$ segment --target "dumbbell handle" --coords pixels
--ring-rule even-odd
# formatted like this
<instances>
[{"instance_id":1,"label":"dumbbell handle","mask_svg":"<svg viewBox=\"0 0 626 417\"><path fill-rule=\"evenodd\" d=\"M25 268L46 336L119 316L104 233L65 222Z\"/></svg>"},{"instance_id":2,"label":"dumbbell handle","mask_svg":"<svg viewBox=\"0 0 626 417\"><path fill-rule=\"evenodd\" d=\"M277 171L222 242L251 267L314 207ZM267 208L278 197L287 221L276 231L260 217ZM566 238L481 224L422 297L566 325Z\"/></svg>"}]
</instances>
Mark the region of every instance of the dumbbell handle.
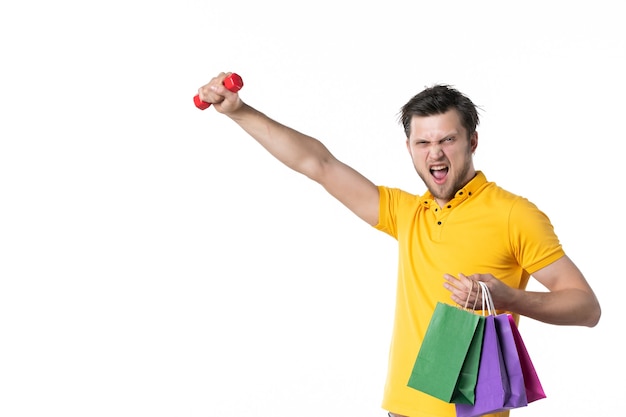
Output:
<instances>
[{"instance_id":1,"label":"dumbbell handle","mask_svg":"<svg viewBox=\"0 0 626 417\"><path fill-rule=\"evenodd\" d=\"M224 79L223 84L228 90L232 92L236 92L240 90L243 86L243 80L237 73L232 73ZM208 103L201 100L198 94L194 98L194 102L197 108L204 110L211 106L211 103Z\"/></svg>"}]
</instances>

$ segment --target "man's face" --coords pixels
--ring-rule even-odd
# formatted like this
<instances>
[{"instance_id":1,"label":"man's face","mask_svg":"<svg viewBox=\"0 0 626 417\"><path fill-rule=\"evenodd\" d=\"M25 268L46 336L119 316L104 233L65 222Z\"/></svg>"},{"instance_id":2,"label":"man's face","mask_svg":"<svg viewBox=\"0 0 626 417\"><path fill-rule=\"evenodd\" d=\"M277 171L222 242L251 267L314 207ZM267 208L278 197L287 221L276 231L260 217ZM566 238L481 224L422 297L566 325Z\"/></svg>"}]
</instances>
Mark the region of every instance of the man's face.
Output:
<instances>
[{"instance_id":1,"label":"man's face","mask_svg":"<svg viewBox=\"0 0 626 417\"><path fill-rule=\"evenodd\" d=\"M443 114L423 117L414 116L411 122L411 133L406 143L416 171L440 206L451 200L457 191L469 182L475 175L473 164L472 155L477 146L477 133L473 134L468 141L467 133L456 110L450 110Z\"/></svg>"}]
</instances>

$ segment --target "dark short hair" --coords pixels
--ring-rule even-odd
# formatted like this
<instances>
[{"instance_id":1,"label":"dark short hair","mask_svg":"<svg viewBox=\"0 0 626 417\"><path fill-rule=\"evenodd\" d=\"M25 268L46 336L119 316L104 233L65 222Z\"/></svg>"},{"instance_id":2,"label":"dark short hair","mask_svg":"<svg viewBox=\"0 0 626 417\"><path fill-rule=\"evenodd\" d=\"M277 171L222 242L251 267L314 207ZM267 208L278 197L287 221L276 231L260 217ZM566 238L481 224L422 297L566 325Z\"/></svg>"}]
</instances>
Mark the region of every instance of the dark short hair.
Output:
<instances>
[{"instance_id":1,"label":"dark short hair","mask_svg":"<svg viewBox=\"0 0 626 417\"><path fill-rule=\"evenodd\" d=\"M428 116L442 114L451 109L455 109L459 114L461 118L461 122L470 137L475 132L479 123L479 119L477 106L466 96L454 88L449 85L441 84L437 84L425 89L410 99L402 108L399 120L402 123L407 139L410 135L411 123L413 116Z\"/></svg>"}]
</instances>

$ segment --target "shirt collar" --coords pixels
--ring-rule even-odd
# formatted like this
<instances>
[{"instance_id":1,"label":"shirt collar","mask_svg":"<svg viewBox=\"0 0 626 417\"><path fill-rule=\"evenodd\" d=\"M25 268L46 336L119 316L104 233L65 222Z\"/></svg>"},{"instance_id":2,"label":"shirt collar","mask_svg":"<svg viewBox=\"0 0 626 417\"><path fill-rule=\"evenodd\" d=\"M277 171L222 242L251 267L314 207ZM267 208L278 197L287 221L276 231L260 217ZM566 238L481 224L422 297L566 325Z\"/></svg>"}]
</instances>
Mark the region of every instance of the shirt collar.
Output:
<instances>
[{"instance_id":1,"label":"shirt collar","mask_svg":"<svg viewBox=\"0 0 626 417\"><path fill-rule=\"evenodd\" d=\"M477 171L475 176L463 187L457 191L454 198L448 202L448 206L452 207L456 206L467 199L477 194L478 191L487 181L486 177L482 171ZM437 206L437 205L431 192L427 191L421 198L422 205L426 207Z\"/></svg>"}]
</instances>

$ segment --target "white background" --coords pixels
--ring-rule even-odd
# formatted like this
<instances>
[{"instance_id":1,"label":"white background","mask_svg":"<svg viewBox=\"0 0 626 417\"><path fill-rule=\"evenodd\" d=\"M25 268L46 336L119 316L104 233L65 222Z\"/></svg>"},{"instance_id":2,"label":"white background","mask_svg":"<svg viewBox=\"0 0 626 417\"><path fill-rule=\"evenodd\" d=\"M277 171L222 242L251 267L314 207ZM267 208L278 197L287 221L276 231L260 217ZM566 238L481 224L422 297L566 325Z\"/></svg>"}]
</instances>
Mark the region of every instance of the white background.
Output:
<instances>
[{"instance_id":1,"label":"white background","mask_svg":"<svg viewBox=\"0 0 626 417\"><path fill-rule=\"evenodd\" d=\"M623 168L626 31L619 1L504 2L432 1L165 1L115 0L101 2L41 1L2 2L0 15L0 417L37 416L379 416L393 312L396 271L394 241L356 218L318 186L275 161L228 119L211 109L201 112L191 102L198 88L220 71L237 71L244 79L243 99L272 117L322 140L336 155L375 182L422 194L424 189L409 160L397 116L401 105L425 86L440 82L455 85L483 109L475 164L494 182L533 201L550 216L566 250L586 275L603 305L603 318L596 328L550 326L524 318L519 325L548 396L512 416L615 416L622 412L624 361L618 340L623 330Z\"/></svg>"}]
</instances>

